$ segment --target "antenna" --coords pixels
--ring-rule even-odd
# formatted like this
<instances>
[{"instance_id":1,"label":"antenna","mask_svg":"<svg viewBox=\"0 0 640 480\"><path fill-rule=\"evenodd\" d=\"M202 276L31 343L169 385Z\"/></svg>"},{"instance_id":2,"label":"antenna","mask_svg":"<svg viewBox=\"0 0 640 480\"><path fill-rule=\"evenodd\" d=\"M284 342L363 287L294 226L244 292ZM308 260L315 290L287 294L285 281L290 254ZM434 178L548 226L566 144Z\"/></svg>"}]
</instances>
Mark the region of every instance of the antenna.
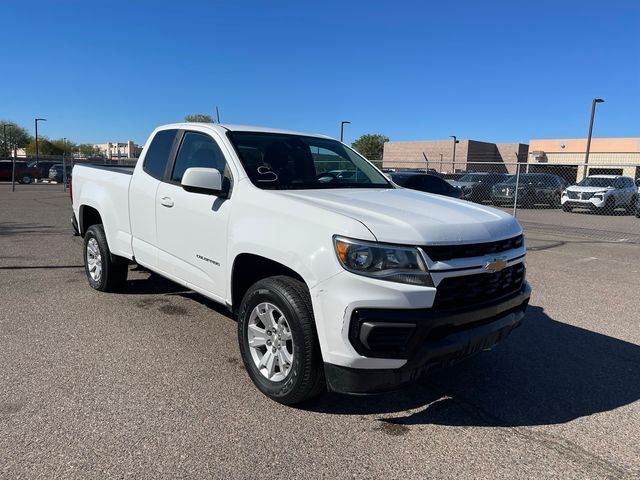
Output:
<instances>
[{"instance_id":1,"label":"antenna","mask_svg":"<svg viewBox=\"0 0 640 480\"><path fill-rule=\"evenodd\" d=\"M217 123L220 124L220 118L218 106L216 106L216 111Z\"/></svg>"}]
</instances>

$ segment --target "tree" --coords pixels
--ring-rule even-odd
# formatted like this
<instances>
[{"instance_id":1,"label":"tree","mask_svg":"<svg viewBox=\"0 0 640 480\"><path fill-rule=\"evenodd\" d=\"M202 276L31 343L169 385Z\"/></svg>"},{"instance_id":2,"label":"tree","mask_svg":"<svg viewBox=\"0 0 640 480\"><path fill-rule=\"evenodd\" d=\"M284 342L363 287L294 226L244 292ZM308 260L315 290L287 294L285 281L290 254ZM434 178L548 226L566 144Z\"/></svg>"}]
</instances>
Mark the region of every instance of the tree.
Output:
<instances>
[{"instance_id":1,"label":"tree","mask_svg":"<svg viewBox=\"0 0 640 480\"><path fill-rule=\"evenodd\" d=\"M28 145L32 138L26 129L20 126L15 122L8 120L0 120L0 156L6 157L12 155L12 147L15 142L16 148L23 148ZM1 127L7 124L6 128ZM6 131L6 139L4 136Z\"/></svg>"},{"instance_id":2,"label":"tree","mask_svg":"<svg viewBox=\"0 0 640 480\"><path fill-rule=\"evenodd\" d=\"M42 137L38 136L38 153L45 156L52 155L62 155L64 151L60 143L53 142L46 137ZM35 139L32 139L26 147L25 150L28 155L35 155L36 151Z\"/></svg>"},{"instance_id":3,"label":"tree","mask_svg":"<svg viewBox=\"0 0 640 480\"><path fill-rule=\"evenodd\" d=\"M102 153L99 147L95 146L91 144L81 144L76 147L77 152L78 150L82 156L90 157L93 156L102 156Z\"/></svg>"},{"instance_id":4,"label":"tree","mask_svg":"<svg viewBox=\"0 0 640 480\"><path fill-rule=\"evenodd\" d=\"M184 118L185 122L193 122L210 123L214 123L213 119L210 115L198 113L199 114L194 114L186 115Z\"/></svg>"},{"instance_id":5,"label":"tree","mask_svg":"<svg viewBox=\"0 0 640 480\"><path fill-rule=\"evenodd\" d=\"M365 157L376 164L381 163L383 154L384 143L389 141L389 138L382 134L365 134L352 143L352 147Z\"/></svg>"}]
</instances>

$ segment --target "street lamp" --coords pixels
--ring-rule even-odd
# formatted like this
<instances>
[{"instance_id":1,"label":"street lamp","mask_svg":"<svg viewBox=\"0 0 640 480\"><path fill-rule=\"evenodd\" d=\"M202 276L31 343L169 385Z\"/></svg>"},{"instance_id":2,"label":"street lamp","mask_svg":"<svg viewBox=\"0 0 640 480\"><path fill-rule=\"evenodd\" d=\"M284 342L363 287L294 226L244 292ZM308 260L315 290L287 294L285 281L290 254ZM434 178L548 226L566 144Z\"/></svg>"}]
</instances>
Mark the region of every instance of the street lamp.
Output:
<instances>
[{"instance_id":1,"label":"street lamp","mask_svg":"<svg viewBox=\"0 0 640 480\"><path fill-rule=\"evenodd\" d=\"M453 157L452 161L453 165L452 164L453 169L453 173L455 173L455 162L456 148L456 144L460 143L456 136L454 135L453 135L449 137L452 138L453 138Z\"/></svg>"},{"instance_id":2,"label":"street lamp","mask_svg":"<svg viewBox=\"0 0 640 480\"><path fill-rule=\"evenodd\" d=\"M38 136L38 122L41 121L47 121L46 119L42 118L35 118L35 137L36 157L36 166L38 166L39 157Z\"/></svg>"},{"instance_id":3,"label":"street lamp","mask_svg":"<svg viewBox=\"0 0 640 480\"><path fill-rule=\"evenodd\" d=\"M591 111L589 128L586 149L585 158L585 162L583 176L587 176L587 166L589 158L591 140L592 138L592 134L596 105L598 103L604 103L604 99L594 98L592 101L592 106Z\"/></svg>"},{"instance_id":4,"label":"street lamp","mask_svg":"<svg viewBox=\"0 0 640 480\"><path fill-rule=\"evenodd\" d=\"M352 122L348 121L341 121L340 128L340 140L342 143L343 139L344 126L345 124L349 124Z\"/></svg>"}]
</instances>

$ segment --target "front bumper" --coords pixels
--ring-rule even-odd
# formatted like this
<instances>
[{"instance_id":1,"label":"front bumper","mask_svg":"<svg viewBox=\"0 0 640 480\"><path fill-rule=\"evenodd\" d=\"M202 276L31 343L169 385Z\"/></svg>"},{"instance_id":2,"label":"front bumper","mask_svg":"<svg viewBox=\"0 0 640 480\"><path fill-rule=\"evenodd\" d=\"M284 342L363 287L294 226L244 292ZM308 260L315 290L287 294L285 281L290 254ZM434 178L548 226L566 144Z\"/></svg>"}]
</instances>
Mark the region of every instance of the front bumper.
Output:
<instances>
[{"instance_id":1,"label":"front bumper","mask_svg":"<svg viewBox=\"0 0 640 480\"><path fill-rule=\"evenodd\" d=\"M570 199L566 196L563 196L561 200L561 205L565 207L578 208L592 209L596 209L603 208L606 204L606 197L601 198L599 197L593 197L589 199L582 200L578 199Z\"/></svg>"},{"instance_id":2,"label":"front bumper","mask_svg":"<svg viewBox=\"0 0 640 480\"><path fill-rule=\"evenodd\" d=\"M348 367L325 362L325 372L329 390L343 393L371 393L392 390L417 379L433 368L452 365L476 353L490 348L507 337L513 329L521 324L530 296L531 289L526 281L519 292L494 302L469 309L460 309L452 311L430 308L408 309L364 309L354 310L351 323L359 326L349 334L351 342L359 353L375 357L392 355L407 360L400 368L381 368L369 369ZM374 342L372 335L377 328L382 334L379 338L388 340L387 345ZM399 331L393 335L394 327ZM393 351L389 351L390 342Z\"/></svg>"}]
</instances>

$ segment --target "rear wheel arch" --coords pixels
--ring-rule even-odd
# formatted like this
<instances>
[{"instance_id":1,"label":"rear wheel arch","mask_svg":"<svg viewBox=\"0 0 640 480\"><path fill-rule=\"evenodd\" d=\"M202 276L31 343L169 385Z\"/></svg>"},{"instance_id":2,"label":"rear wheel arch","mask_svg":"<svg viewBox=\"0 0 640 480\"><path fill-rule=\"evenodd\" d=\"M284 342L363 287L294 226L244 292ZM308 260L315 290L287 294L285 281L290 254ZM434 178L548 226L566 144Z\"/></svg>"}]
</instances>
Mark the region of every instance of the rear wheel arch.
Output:
<instances>
[{"instance_id":1,"label":"rear wheel arch","mask_svg":"<svg viewBox=\"0 0 640 480\"><path fill-rule=\"evenodd\" d=\"M86 205L81 205L79 211L79 227L81 236L84 236L89 227L95 224L102 224L103 222L100 214L96 208Z\"/></svg>"}]
</instances>

